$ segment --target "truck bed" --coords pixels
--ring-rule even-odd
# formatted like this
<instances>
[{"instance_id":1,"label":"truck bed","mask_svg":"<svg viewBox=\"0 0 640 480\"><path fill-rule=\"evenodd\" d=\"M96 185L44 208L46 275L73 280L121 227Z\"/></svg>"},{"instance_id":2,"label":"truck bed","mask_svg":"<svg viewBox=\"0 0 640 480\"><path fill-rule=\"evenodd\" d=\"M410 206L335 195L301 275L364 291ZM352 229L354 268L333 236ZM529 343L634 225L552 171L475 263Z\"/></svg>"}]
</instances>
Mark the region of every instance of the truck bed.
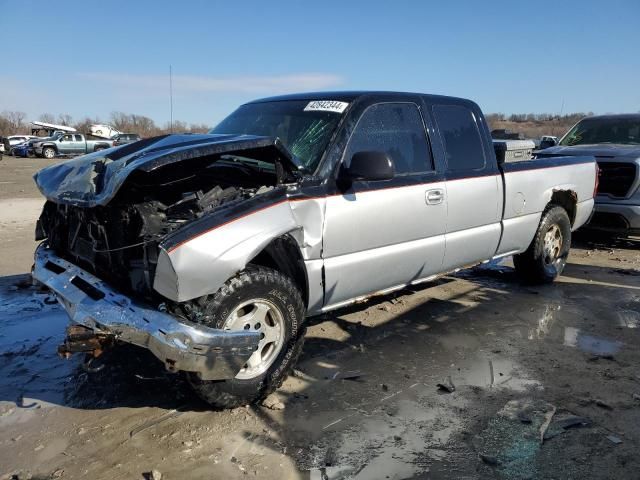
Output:
<instances>
[{"instance_id":1,"label":"truck bed","mask_svg":"<svg viewBox=\"0 0 640 480\"><path fill-rule=\"evenodd\" d=\"M504 200L503 211L503 231L497 255L505 255L519 252L531 243L543 211L554 195L558 196L562 191L576 198L576 208L572 216L572 230L579 228L588 221L593 209L597 166L594 157L585 156L581 157L558 157L506 163L502 164Z\"/></svg>"}]
</instances>

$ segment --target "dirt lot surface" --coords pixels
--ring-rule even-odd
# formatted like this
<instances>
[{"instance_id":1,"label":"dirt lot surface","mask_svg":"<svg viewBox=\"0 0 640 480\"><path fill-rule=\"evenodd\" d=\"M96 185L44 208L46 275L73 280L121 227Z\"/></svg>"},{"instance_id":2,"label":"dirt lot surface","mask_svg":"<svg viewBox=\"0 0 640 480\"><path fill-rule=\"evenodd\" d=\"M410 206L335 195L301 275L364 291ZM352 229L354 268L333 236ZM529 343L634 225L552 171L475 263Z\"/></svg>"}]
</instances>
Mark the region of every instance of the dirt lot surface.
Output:
<instances>
[{"instance_id":1,"label":"dirt lot surface","mask_svg":"<svg viewBox=\"0 0 640 480\"><path fill-rule=\"evenodd\" d=\"M127 347L108 353L103 370L92 373L83 368L79 357L64 361L55 356L67 317L49 294L29 285L27 273L34 245L31 232L41 203L29 177L42 160L15 160L8 156L0 164L0 240L4 249L0 262L0 297L0 478L52 478L131 479L154 478L150 472L157 470L165 480L192 478L338 479L475 478L530 479L638 478L640 463L640 242L578 239L563 277L554 286L532 287L519 284L508 262L471 270L320 318L310 319L305 349L297 370L266 405L212 412L192 395L180 377L167 374L146 353Z\"/></svg>"},{"instance_id":2,"label":"dirt lot surface","mask_svg":"<svg viewBox=\"0 0 640 480\"><path fill-rule=\"evenodd\" d=\"M34 239L35 220L39 215L44 202L31 176L39 169L61 161L38 158L19 158L5 155L0 163L0 244L3 252L0 258L0 275L16 274L28 272L32 264L33 253L36 243Z\"/></svg>"}]
</instances>

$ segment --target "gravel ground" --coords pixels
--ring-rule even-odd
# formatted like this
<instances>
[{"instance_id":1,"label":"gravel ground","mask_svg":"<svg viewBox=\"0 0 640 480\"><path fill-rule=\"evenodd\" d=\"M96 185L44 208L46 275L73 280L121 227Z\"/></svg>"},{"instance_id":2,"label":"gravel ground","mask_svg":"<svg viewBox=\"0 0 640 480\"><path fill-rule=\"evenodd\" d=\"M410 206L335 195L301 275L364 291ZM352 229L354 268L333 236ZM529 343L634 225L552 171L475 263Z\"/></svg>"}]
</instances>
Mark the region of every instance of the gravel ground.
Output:
<instances>
[{"instance_id":1,"label":"gravel ground","mask_svg":"<svg viewBox=\"0 0 640 480\"><path fill-rule=\"evenodd\" d=\"M179 376L167 375L147 353L129 347L107 353L106 368L96 373L85 372L78 358L59 360L54 351L62 339L67 317L49 295L25 283L33 249L32 230L42 202L30 178L36 168L52 162L7 158L0 162L0 240L4 248L0 263L0 407L0 478L144 478L156 469L164 479L201 478L331 479L478 478L533 479L636 478L640 469L640 349L640 243L634 240L600 240L579 236L564 274L554 286L529 287L518 283L509 262L475 269L310 320L305 349L297 370L265 406L213 412L193 396Z\"/></svg>"}]
</instances>

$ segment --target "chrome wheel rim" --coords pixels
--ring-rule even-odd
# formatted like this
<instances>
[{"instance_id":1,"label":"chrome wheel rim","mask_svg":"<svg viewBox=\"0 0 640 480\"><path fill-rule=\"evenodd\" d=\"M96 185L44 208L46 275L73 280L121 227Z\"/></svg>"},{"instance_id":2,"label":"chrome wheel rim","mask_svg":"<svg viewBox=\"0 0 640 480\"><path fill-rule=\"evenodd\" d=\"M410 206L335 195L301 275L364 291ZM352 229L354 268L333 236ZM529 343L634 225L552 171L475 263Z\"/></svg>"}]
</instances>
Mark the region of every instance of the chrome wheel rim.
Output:
<instances>
[{"instance_id":1,"label":"chrome wheel rim","mask_svg":"<svg viewBox=\"0 0 640 480\"><path fill-rule=\"evenodd\" d=\"M271 302L265 299L252 299L238 305L226 319L223 328L227 330L251 330L260 333L261 337L258 347L235 377L236 379L247 380L260 376L271 366L281 351L284 344L284 333L285 327L284 318L280 310Z\"/></svg>"},{"instance_id":2,"label":"chrome wheel rim","mask_svg":"<svg viewBox=\"0 0 640 480\"><path fill-rule=\"evenodd\" d=\"M54 154L52 150L48 149L46 149L44 153L44 156L47 158L53 158Z\"/></svg>"},{"instance_id":3,"label":"chrome wheel rim","mask_svg":"<svg viewBox=\"0 0 640 480\"><path fill-rule=\"evenodd\" d=\"M558 225L553 224L549 229L545 235L544 240L544 258L545 264L550 265L560 258L563 241L562 233Z\"/></svg>"}]
</instances>

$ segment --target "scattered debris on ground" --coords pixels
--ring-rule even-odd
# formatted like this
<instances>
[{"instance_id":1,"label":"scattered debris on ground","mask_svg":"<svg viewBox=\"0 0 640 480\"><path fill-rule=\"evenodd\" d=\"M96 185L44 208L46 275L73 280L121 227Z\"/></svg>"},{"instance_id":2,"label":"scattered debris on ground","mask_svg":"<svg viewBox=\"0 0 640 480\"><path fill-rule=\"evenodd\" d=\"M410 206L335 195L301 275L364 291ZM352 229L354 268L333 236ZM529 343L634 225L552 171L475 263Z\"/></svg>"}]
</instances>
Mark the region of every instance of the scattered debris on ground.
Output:
<instances>
[{"instance_id":1,"label":"scattered debris on ground","mask_svg":"<svg viewBox=\"0 0 640 480\"><path fill-rule=\"evenodd\" d=\"M448 393L453 393L456 389L456 388L452 381L451 376L448 376L446 380L443 382L439 383L436 385L438 389L439 390Z\"/></svg>"},{"instance_id":2,"label":"scattered debris on ground","mask_svg":"<svg viewBox=\"0 0 640 480\"><path fill-rule=\"evenodd\" d=\"M272 410L285 410L285 404L279 399L277 395L273 394L265 398L262 402L262 406Z\"/></svg>"}]
</instances>

